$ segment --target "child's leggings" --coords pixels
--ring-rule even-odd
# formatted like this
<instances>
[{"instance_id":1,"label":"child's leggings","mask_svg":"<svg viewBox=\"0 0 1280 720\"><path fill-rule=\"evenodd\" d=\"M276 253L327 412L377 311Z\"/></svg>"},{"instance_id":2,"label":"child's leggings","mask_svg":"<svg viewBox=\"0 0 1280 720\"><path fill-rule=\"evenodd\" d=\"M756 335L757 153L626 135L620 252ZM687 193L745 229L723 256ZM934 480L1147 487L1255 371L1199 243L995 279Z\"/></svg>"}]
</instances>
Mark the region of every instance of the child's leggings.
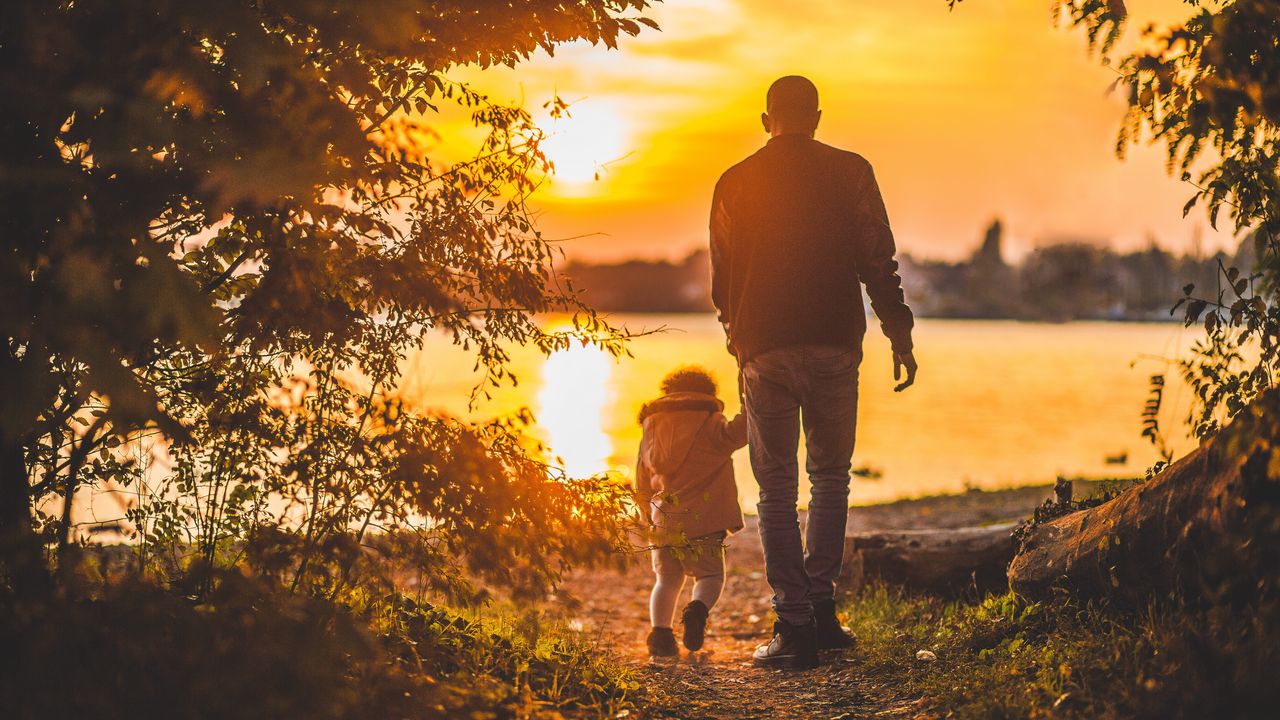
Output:
<instances>
[{"instance_id":1,"label":"child's leggings","mask_svg":"<svg viewBox=\"0 0 1280 720\"><path fill-rule=\"evenodd\" d=\"M692 540L688 545L669 547L658 547L653 550L653 566L656 577L650 600L651 626L659 628L672 628L676 606L687 576L693 576L695 580L691 599L700 601L709 609L713 608L722 593L725 582L725 564L724 543L725 533L721 532Z\"/></svg>"}]
</instances>

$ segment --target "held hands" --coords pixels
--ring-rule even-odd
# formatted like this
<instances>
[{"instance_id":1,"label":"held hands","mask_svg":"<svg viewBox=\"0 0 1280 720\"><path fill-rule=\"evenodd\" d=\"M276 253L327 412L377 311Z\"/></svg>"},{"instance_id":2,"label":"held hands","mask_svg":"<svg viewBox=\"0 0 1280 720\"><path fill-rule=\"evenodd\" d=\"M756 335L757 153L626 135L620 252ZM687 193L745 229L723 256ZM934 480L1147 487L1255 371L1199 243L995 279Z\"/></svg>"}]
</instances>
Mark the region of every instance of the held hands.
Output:
<instances>
[{"instance_id":1,"label":"held hands","mask_svg":"<svg viewBox=\"0 0 1280 720\"><path fill-rule=\"evenodd\" d=\"M914 384L916 374L918 366L912 352L910 351L903 353L894 353L894 377L895 381L901 380L902 370L906 368L906 379L895 386L894 391L899 393Z\"/></svg>"}]
</instances>

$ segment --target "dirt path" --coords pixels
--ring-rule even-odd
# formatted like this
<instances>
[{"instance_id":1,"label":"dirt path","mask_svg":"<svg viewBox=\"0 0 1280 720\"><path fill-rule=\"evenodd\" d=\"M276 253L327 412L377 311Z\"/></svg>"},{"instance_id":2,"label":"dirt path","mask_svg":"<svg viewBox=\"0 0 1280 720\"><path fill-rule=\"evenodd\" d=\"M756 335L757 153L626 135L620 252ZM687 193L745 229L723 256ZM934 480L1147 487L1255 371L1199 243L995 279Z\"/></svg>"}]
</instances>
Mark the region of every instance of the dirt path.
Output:
<instances>
[{"instance_id":1,"label":"dirt path","mask_svg":"<svg viewBox=\"0 0 1280 720\"><path fill-rule=\"evenodd\" d=\"M570 577L563 591L579 604L569 615L613 653L642 673L648 687L646 704L629 718L678 718L682 720L794 719L801 720L853 720L857 718L913 718L920 714L917 699L899 691L892 677L868 672L857 649L841 654L825 654L822 667L802 673L757 669L750 663L751 651L771 636L770 591L763 577L763 559L754 517L747 517L747 529L729 539L729 569L725 592L710 618L706 647L692 662L685 652L678 665L651 666L644 644L648 628L647 601L653 578L647 554L636 557L625 571L580 572ZM989 492L975 491L850 509L850 531L964 527L1020 519L1053 494L1052 484ZM1099 490L1099 482L1077 480L1075 496L1084 497ZM687 584L680 605L688 600Z\"/></svg>"},{"instance_id":2,"label":"dirt path","mask_svg":"<svg viewBox=\"0 0 1280 720\"><path fill-rule=\"evenodd\" d=\"M724 595L711 614L706 647L692 659L683 651L679 664L658 666L650 664L644 641L648 630L647 601L653 578L646 557L639 558L625 571L600 571L575 574L562 589L581 604L574 616L587 632L596 634L602 646L611 648L625 662L641 671L648 688L646 705L631 718L679 718L683 720L734 720L756 718L843 720L858 718L911 718L915 713L914 699L898 696L888 678L870 677L861 671L858 651L824 654L823 665L812 671L798 672L757 669L749 662L753 648L769 639L773 621L758 536L751 518L747 529L729 539L729 571ZM689 587L687 583L679 608L688 600Z\"/></svg>"}]
</instances>

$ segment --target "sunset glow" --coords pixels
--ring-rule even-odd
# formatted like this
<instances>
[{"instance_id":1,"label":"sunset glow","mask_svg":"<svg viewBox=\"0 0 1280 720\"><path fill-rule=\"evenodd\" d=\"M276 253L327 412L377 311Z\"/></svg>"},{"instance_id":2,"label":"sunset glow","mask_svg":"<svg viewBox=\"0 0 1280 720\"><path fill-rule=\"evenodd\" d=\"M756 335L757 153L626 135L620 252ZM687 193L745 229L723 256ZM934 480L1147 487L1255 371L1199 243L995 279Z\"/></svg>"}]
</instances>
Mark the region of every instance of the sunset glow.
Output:
<instances>
[{"instance_id":1,"label":"sunset glow","mask_svg":"<svg viewBox=\"0 0 1280 720\"><path fill-rule=\"evenodd\" d=\"M622 119L606 107L587 100L577 104L566 114L558 118L546 120L540 125L547 134L541 145L542 152L554 167L550 189L553 194L582 195L591 193L593 184L598 183L606 172L609 164L622 158L627 153Z\"/></svg>"},{"instance_id":2,"label":"sunset glow","mask_svg":"<svg viewBox=\"0 0 1280 720\"><path fill-rule=\"evenodd\" d=\"M949 12L945 0L904 0L892 3L851 3L844 0L813 0L800 13L793 5L759 0L672 0L645 11L663 28L621 40L617 51L580 42L559 47L553 58L540 53L516 71L499 68L458 73L495 99L536 109L556 95L570 104L571 119L548 123L547 153L557 172L535 197L541 229L574 257L599 260L682 256L706 244L706 217L711 191L720 173L761 146L766 140L759 118L767 85L780 74L799 73L811 77L820 88L824 113L817 139L862 153L875 166L901 250L923 257L956 258L970 254L993 216L1004 219L1014 255L1065 237L1128 249L1143 247L1152 239L1177 252L1201 242L1207 251L1231 242L1227 233L1214 233L1198 213L1183 221L1180 208L1194 190L1166 173L1160 148L1134 147L1124 161L1113 152L1124 100L1106 91L1116 75L1090 55L1083 34L1053 25L1049 4L1016 0L968 0ZM1184 18L1189 9L1176 0L1135 3L1120 48L1137 41L1141 26ZM442 128L446 141L466 128Z\"/></svg>"},{"instance_id":3,"label":"sunset glow","mask_svg":"<svg viewBox=\"0 0 1280 720\"><path fill-rule=\"evenodd\" d=\"M575 345L568 349L555 352L541 365L542 384L537 397L537 419L545 433L553 463L561 460L564 471L571 477L588 477L608 470L613 441L604 431L604 414L611 401L611 378L613 366L609 355L598 347Z\"/></svg>"},{"instance_id":4,"label":"sunset glow","mask_svg":"<svg viewBox=\"0 0 1280 720\"><path fill-rule=\"evenodd\" d=\"M0 204L6 217L0 315L0 567L1 719L200 716L201 720L421 718L1063 718L1265 718L1280 704L1280 494L1280 0L602 0L136 3L12 1L0 27Z\"/></svg>"}]
</instances>

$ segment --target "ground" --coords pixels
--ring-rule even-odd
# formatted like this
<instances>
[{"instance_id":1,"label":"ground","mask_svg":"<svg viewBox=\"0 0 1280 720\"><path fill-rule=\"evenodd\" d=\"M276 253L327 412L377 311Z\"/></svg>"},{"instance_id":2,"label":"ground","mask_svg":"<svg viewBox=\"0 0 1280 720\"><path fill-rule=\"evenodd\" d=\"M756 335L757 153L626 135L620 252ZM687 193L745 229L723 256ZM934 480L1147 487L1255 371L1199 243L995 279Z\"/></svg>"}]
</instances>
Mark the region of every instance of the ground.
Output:
<instances>
[{"instance_id":1,"label":"ground","mask_svg":"<svg viewBox=\"0 0 1280 720\"><path fill-rule=\"evenodd\" d=\"M858 648L842 653L825 653L820 668L803 672L758 669L749 662L753 648L769 639L772 627L769 589L763 577L763 559L754 518L749 516L746 529L728 539L728 574L725 592L711 615L705 649L693 657L682 651L681 661L670 666L650 663L644 642L648 627L647 603L653 577L646 556L635 557L624 570L576 572L564 586L561 598L574 608L568 616L603 647L640 672L648 688L641 708L628 713L630 718L680 718L684 720L721 720L759 718L850 720L857 718L913 718L919 714L920 698L902 692L888 674L867 671ZM965 526L1023 517L1052 492L1047 486L1000 493L972 493L851 510L850 530ZM680 608L689 597L687 583Z\"/></svg>"},{"instance_id":2,"label":"ground","mask_svg":"<svg viewBox=\"0 0 1280 720\"><path fill-rule=\"evenodd\" d=\"M576 573L563 589L581 604L576 618L588 633L596 634L600 644L640 671L648 688L645 706L629 715L638 718L680 718L684 720L723 720L755 718L820 718L911 717L913 698L897 697L887 679L866 677L859 671L858 651L824 654L824 664L813 671L796 672L754 668L749 657L756 646L768 640L772 626L768 587L763 578L763 560L753 517L746 530L728 539L729 571L724 594L711 615L705 648L692 657L684 650L678 664L662 665L650 663L645 644L648 622L647 599L653 580L646 558L638 558L627 570ZM687 601L691 582L686 585L680 607ZM676 634L680 635L678 612Z\"/></svg>"}]
</instances>

